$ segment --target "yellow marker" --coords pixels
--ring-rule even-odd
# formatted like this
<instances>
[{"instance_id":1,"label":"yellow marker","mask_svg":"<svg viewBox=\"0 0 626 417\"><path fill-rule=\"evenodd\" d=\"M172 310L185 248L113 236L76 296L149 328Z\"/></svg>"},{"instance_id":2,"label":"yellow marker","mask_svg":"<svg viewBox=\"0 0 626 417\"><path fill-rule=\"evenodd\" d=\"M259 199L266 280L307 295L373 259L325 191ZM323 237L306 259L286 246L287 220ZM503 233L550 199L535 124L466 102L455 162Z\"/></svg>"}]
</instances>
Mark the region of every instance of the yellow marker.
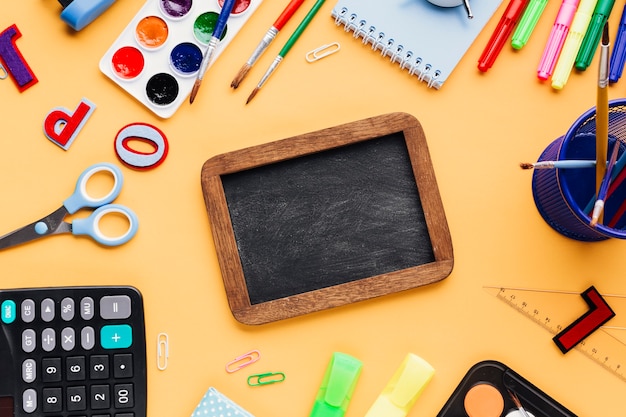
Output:
<instances>
[{"instance_id":1,"label":"yellow marker","mask_svg":"<svg viewBox=\"0 0 626 417\"><path fill-rule=\"evenodd\" d=\"M427 362L415 354L409 353L404 360L384 389L367 413L364 417L405 417L433 376L435 371L433 367Z\"/></svg>"},{"instance_id":2,"label":"yellow marker","mask_svg":"<svg viewBox=\"0 0 626 417\"><path fill-rule=\"evenodd\" d=\"M557 89L562 89L567 82L577 55L590 22L597 0L581 0L573 19L571 27L568 33L560 55L553 73L552 80L552 88Z\"/></svg>"}]
</instances>

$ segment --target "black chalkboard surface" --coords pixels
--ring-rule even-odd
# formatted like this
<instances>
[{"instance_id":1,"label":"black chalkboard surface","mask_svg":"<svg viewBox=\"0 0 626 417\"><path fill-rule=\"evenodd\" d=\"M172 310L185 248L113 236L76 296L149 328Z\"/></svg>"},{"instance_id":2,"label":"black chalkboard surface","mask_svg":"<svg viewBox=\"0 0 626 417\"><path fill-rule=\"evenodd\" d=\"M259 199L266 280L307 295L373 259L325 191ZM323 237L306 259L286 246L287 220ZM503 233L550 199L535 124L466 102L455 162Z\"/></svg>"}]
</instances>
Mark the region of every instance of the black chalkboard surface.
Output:
<instances>
[{"instance_id":1,"label":"black chalkboard surface","mask_svg":"<svg viewBox=\"0 0 626 417\"><path fill-rule=\"evenodd\" d=\"M371 298L436 282L448 276L453 266L452 244L422 128L416 118L403 113L392 113L217 156L206 161L202 169L202 186L229 304L235 318L245 324L259 324Z\"/></svg>"}]
</instances>

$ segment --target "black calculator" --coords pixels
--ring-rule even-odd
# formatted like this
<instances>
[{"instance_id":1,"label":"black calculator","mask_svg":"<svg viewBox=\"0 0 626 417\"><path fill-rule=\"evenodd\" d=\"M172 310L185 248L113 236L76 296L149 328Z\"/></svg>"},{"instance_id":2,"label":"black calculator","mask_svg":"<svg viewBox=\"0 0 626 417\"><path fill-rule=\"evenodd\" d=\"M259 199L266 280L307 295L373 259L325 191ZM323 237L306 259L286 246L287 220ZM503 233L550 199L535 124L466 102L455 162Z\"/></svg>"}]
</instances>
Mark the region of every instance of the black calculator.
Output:
<instances>
[{"instance_id":1,"label":"black calculator","mask_svg":"<svg viewBox=\"0 0 626 417\"><path fill-rule=\"evenodd\" d=\"M139 291L131 287L96 286L92 287L67 287L0 290L0 417L146 417L147 387L145 329L142 297Z\"/></svg>"}]
</instances>

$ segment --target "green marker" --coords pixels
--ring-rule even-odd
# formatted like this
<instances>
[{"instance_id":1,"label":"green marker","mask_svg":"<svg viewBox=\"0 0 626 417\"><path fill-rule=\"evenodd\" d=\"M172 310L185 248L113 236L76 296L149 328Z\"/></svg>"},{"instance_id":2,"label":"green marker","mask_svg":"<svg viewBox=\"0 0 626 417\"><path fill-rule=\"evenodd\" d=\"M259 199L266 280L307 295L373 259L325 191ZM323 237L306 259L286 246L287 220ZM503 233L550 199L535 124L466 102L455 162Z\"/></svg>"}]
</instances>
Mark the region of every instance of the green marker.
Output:
<instances>
[{"instance_id":1,"label":"green marker","mask_svg":"<svg viewBox=\"0 0 626 417\"><path fill-rule=\"evenodd\" d=\"M512 41L511 43L513 48L519 50L527 43L535 27L547 4L547 0L531 0L523 14L517 27L512 37Z\"/></svg>"},{"instance_id":2,"label":"green marker","mask_svg":"<svg viewBox=\"0 0 626 417\"><path fill-rule=\"evenodd\" d=\"M309 417L343 417L346 411L356 386L357 381L361 371L362 365L361 361L349 355L339 352L334 352L327 368Z\"/></svg>"},{"instance_id":3,"label":"green marker","mask_svg":"<svg viewBox=\"0 0 626 417\"><path fill-rule=\"evenodd\" d=\"M599 0L596 5L590 22L575 60L575 68L583 72L590 65L600 41L605 23L606 23L616 0Z\"/></svg>"}]
</instances>

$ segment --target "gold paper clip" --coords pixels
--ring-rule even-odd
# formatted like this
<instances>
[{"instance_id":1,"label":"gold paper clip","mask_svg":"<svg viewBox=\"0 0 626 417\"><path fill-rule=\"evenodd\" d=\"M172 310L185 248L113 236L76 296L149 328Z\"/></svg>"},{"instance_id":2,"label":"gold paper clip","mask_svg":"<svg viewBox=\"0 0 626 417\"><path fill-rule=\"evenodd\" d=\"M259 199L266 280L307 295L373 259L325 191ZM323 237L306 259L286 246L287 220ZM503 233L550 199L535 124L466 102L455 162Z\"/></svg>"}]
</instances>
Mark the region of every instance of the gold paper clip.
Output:
<instances>
[{"instance_id":1,"label":"gold paper clip","mask_svg":"<svg viewBox=\"0 0 626 417\"><path fill-rule=\"evenodd\" d=\"M270 372L268 373L250 375L247 380L248 386L256 386L267 385L276 383L284 381L286 377L284 373L280 372L276 372L274 373Z\"/></svg>"},{"instance_id":2,"label":"gold paper clip","mask_svg":"<svg viewBox=\"0 0 626 417\"><path fill-rule=\"evenodd\" d=\"M311 63L337 52L340 50L340 45L337 41L332 43L323 45L313 50L308 52L305 57L307 62Z\"/></svg>"},{"instance_id":3,"label":"gold paper clip","mask_svg":"<svg viewBox=\"0 0 626 417\"><path fill-rule=\"evenodd\" d=\"M259 360L260 358L260 352L257 350L253 350L242 355L237 357L228 363L226 365L226 372L231 373L235 372Z\"/></svg>"},{"instance_id":4,"label":"gold paper clip","mask_svg":"<svg viewBox=\"0 0 626 417\"><path fill-rule=\"evenodd\" d=\"M169 351L169 338L167 333L159 333L157 337L157 368L162 371L166 369L168 365Z\"/></svg>"},{"instance_id":5,"label":"gold paper clip","mask_svg":"<svg viewBox=\"0 0 626 417\"><path fill-rule=\"evenodd\" d=\"M9 75L8 72L2 64L0 64L0 80L4 80L4 79L8 78Z\"/></svg>"}]
</instances>

